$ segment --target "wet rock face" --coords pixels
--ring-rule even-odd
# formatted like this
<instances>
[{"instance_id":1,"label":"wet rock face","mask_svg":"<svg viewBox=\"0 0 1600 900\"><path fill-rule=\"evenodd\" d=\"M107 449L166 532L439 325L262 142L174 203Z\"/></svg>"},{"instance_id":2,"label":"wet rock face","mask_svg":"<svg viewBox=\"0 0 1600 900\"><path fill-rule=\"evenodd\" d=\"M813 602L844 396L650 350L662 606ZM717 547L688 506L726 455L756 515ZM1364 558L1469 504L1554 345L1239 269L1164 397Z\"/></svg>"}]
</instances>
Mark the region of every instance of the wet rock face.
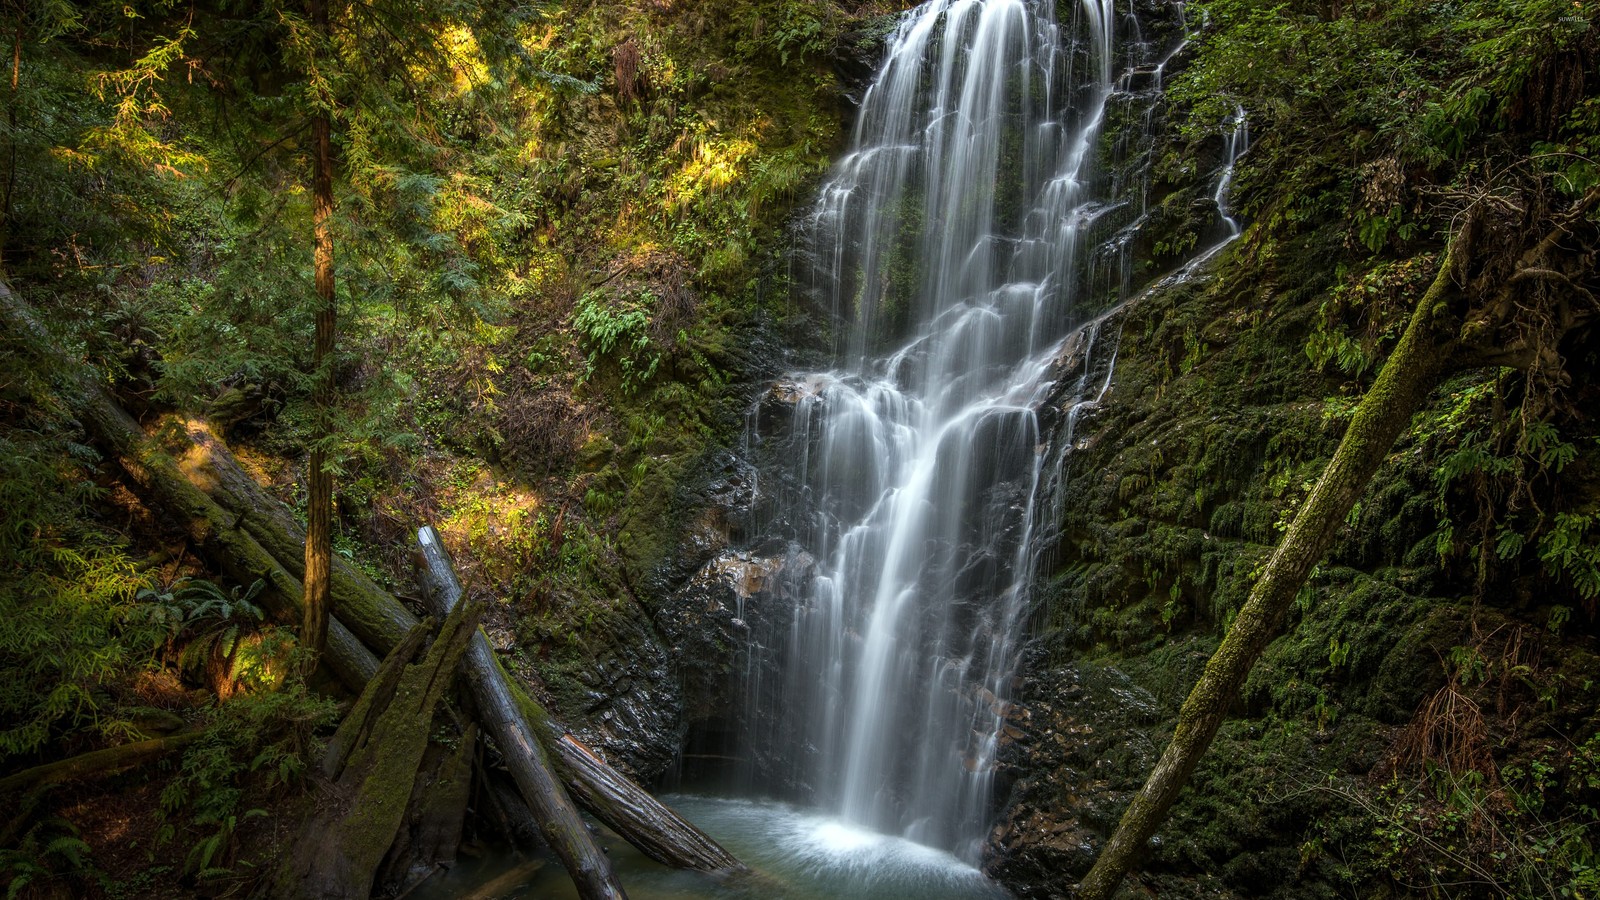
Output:
<instances>
[{"instance_id":1,"label":"wet rock face","mask_svg":"<svg viewBox=\"0 0 1600 900\"><path fill-rule=\"evenodd\" d=\"M748 592L761 578L724 558L731 543L748 530L756 495L754 469L732 453L724 451L708 456L699 478L690 482L673 506L679 536L673 553L630 590L637 602L618 602L585 633L585 652L589 661L555 683L544 673L562 720L580 739L603 752L608 761L646 782L657 779L677 762L690 723L723 703L725 675L731 668L737 590Z\"/></svg>"},{"instance_id":2,"label":"wet rock face","mask_svg":"<svg viewBox=\"0 0 1600 900\"><path fill-rule=\"evenodd\" d=\"M729 694L741 657L746 656L751 627L749 619L763 620L770 615L770 606L782 597L783 578L792 561L782 556L765 556L747 551L726 550L713 557L673 597L673 603L658 616L658 626L668 640L684 686L684 714L691 723L723 714L729 705Z\"/></svg>"},{"instance_id":3,"label":"wet rock face","mask_svg":"<svg viewBox=\"0 0 1600 900\"><path fill-rule=\"evenodd\" d=\"M672 674L667 651L650 635L649 624L641 613L615 629L604 647L595 648L599 660L576 676L581 685L582 716L564 722L583 742L601 750L608 761L635 776L648 780L665 770L676 757L680 732L677 712L682 702L682 692Z\"/></svg>"},{"instance_id":4,"label":"wet rock face","mask_svg":"<svg viewBox=\"0 0 1600 900\"><path fill-rule=\"evenodd\" d=\"M788 602L789 584L810 562L792 558L783 541L756 548L737 547L755 528L765 501L754 466L728 450L711 457L699 484L686 492L679 506L685 519L675 554L653 575L652 594L661 598L654 612L654 625L669 655L680 692L675 709L679 716L673 733L679 742L697 740L696 730L726 730L736 716L734 696L747 668L752 622L763 623L774 614L773 605ZM732 752L733 747L715 746L716 756Z\"/></svg>"},{"instance_id":5,"label":"wet rock face","mask_svg":"<svg viewBox=\"0 0 1600 900\"><path fill-rule=\"evenodd\" d=\"M987 872L1022 898L1066 898L1068 887L1086 873L1140 779L1159 756L1161 735L1154 732L1164 713L1154 699L1118 670L1078 664L1052 665L1042 652L1033 648L1000 737L998 780L1005 798L1002 817L989 836Z\"/></svg>"},{"instance_id":6,"label":"wet rock face","mask_svg":"<svg viewBox=\"0 0 1600 900\"><path fill-rule=\"evenodd\" d=\"M756 471L749 463L731 451L721 450L708 457L698 480L685 490L673 508L681 524L676 548L666 561L653 572L646 587L649 595L660 598L670 598L711 559L748 533L752 526L758 496ZM672 606L669 599L661 606Z\"/></svg>"}]
</instances>

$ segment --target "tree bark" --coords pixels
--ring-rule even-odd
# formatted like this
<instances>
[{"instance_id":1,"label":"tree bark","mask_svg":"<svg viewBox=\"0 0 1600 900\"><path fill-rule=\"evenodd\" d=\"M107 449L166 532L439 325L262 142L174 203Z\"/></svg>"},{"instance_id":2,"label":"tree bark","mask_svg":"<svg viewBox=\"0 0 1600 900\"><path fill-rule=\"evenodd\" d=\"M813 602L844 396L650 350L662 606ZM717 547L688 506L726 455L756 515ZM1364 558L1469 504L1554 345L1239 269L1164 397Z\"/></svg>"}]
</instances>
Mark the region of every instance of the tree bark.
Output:
<instances>
[{"instance_id":1,"label":"tree bark","mask_svg":"<svg viewBox=\"0 0 1600 900\"><path fill-rule=\"evenodd\" d=\"M476 724L468 723L455 749L431 744L415 782L405 820L387 854L376 883L377 890L384 896L397 896L430 877L442 864L447 866L455 862L468 809L478 728Z\"/></svg>"},{"instance_id":2,"label":"tree bark","mask_svg":"<svg viewBox=\"0 0 1600 900\"><path fill-rule=\"evenodd\" d=\"M668 866L720 874L741 871L746 867L713 839L684 819L637 784L607 764L589 748L547 719L547 740L554 740L560 770L568 787L580 805L651 859Z\"/></svg>"},{"instance_id":3,"label":"tree bark","mask_svg":"<svg viewBox=\"0 0 1600 900\"><path fill-rule=\"evenodd\" d=\"M578 803L648 857L667 866L719 874L744 871L746 867L710 837L610 765L552 720L543 708L506 676L484 641L485 666L507 686L504 694L513 705L498 716L520 720L521 726L536 734L554 758L559 775ZM436 531L429 525L419 530L418 538L426 564L423 581L436 610L447 610L461 595L462 589ZM480 657L469 657L468 665L476 665Z\"/></svg>"},{"instance_id":4,"label":"tree bark","mask_svg":"<svg viewBox=\"0 0 1600 900\"><path fill-rule=\"evenodd\" d=\"M506 677L481 631L472 636L466 657L466 676L481 725L500 747L520 793L538 819L542 835L564 865L584 900L627 897L607 858L594 841L573 803L555 776L545 749L514 699ZM434 584L443 589L430 590L440 610L452 609L460 599L460 589L451 569L447 582L435 573ZM433 573L436 559L449 567L435 532L426 527L418 534Z\"/></svg>"},{"instance_id":5,"label":"tree bark","mask_svg":"<svg viewBox=\"0 0 1600 900\"><path fill-rule=\"evenodd\" d=\"M312 120L314 277L317 300L314 330L313 380L314 427L308 469L308 517L304 553L305 564L301 643L312 655L312 669L326 644L331 586L331 527L333 480L327 465L327 445L331 436L330 419L334 388L335 316L334 250L331 225L333 207L330 97L323 96ZM319 38L326 43L331 37L326 0L308 0L310 18Z\"/></svg>"},{"instance_id":6,"label":"tree bark","mask_svg":"<svg viewBox=\"0 0 1600 900\"><path fill-rule=\"evenodd\" d=\"M1401 340L1359 406L1334 455L1252 589L1250 595L1180 711L1173 738L1076 893L1079 900L1109 900L1173 805L1216 733L1248 675L1270 641L1280 633L1284 616L1314 567L1331 546L1339 528L1392 447L1440 379L1456 333L1450 302L1460 294L1454 280L1456 247L1453 241L1431 286L1416 307Z\"/></svg>"}]
</instances>

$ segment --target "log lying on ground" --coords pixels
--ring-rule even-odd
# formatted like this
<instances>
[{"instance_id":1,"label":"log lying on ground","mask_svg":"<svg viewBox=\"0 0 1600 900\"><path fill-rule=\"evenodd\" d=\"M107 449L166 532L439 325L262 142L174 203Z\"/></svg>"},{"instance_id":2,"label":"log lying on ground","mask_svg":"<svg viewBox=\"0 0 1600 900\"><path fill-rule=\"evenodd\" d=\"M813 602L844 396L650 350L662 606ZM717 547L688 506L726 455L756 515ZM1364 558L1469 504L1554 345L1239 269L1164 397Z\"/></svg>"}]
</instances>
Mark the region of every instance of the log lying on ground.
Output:
<instances>
[{"instance_id":1,"label":"log lying on ground","mask_svg":"<svg viewBox=\"0 0 1600 900\"><path fill-rule=\"evenodd\" d=\"M82 781L114 775L164 756L185 746L204 734L201 729L103 749L27 769L0 780L0 796L43 785L71 781Z\"/></svg>"},{"instance_id":2,"label":"log lying on ground","mask_svg":"<svg viewBox=\"0 0 1600 900\"><path fill-rule=\"evenodd\" d=\"M745 867L711 838L615 769L549 719L544 710L506 676L485 639L478 637L466 664L483 667L484 678L501 683L492 699L511 704L494 716L513 721L518 732L538 729L540 738L555 754L564 783L584 808L653 860L669 866L713 873L741 872ZM417 532L425 564L425 589L436 610L449 610L459 599L463 590L437 532L429 525ZM489 710L479 711L487 719Z\"/></svg>"},{"instance_id":3,"label":"log lying on ground","mask_svg":"<svg viewBox=\"0 0 1600 900\"><path fill-rule=\"evenodd\" d=\"M273 898L345 898L370 896L381 864L394 846L412 804L427 753L434 715L447 693L461 657L477 630L477 614L464 603L447 618L423 659L411 662L422 646L421 633L431 629L431 619L419 624L396 652L391 653L340 730L345 739L337 742L344 758L324 760L340 773L331 790L333 798L302 831L292 854L283 862L266 894Z\"/></svg>"},{"instance_id":4,"label":"log lying on ground","mask_svg":"<svg viewBox=\"0 0 1600 900\"><path fill-rule=\"evenodd\" d=\"M622 898L626 896L606 856L595 843L579 813L553 773L545 749L515 703L509 685L481 631L472 635L465 659L465 675L484 730L498 743L521 795L535 815L546 843L552 848L585 898ZM425 554L431 550L429 572L433 571L432 559L443 559L443 549L431 527L420 533ZM431 590L439 609L451 610L460 598L459 582L455 582L455 591Z\"/></svg>"},{"instance_id":5,"label":"log lying on ground","mask_svg":"<svg viewBox=\"0 0 1600 900\"><path fill-rule=\"evenodd\" d=\"M250 510L226 509L193 483L190 473L174 457L158 447L106 389L83 366L56 350L47 331L39 324L31 309L0 281L0 323L25 344L29 351L51 362L66 375L58 389L92 438L109 452L147 501L177 521L203 555L234 581L248 585L259 579L265 584L260 600L275 620L299 622L300 580L240 522L249 521L254 508L272 509L276 504L265 498ZM342 619L330 623L326 659L334 676L357 690L378 668L377 657L344 625ZM376 646L381 651L389 651L404 633L402 628L387 645Z\"/></svg>"},{"instance_id":6,"label":"log lying on ground","mask_svg":"<svg viewBox=\"0 0 1600 900\"><path fill-rule=\"evenodd\" d=\"M192 419L182 422L183 437L172 448L189 479L221 507L234 511L238 518L237 526L254 538L298 583L304 576L304 529L287 507L268 495L254 478L247 473L206 422ZM418 621L414 615L351 562L335 554L331 572L333 613L366 646L379 654L389 653Z\"/></svg>"}]
</instances>

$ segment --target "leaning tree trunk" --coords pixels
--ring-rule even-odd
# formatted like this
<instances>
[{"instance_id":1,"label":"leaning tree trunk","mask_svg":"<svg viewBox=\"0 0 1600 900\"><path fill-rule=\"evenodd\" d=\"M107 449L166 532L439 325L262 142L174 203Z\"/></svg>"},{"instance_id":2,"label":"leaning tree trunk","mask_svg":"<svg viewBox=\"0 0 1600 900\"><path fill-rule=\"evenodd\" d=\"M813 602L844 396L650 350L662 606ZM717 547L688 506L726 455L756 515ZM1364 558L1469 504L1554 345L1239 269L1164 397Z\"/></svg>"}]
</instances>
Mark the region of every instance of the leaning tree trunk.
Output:
<instances>
[{"instance_id":1,"label":"leaning tree trunk","mask_svg":"<svg viewBox=\"0 0 1600 900\"><path fill-rule=\"evenodd\" d=\"M521 795L537 818L541 833L566 868L583 898L622 898L626 896L605 854L599 849L565 790L552 772L549 757L530 723L521 715L507 680L482 632L473 634L466 654L466 676L480 721L501 749ZM436 607L446 612L457 604L461 594L458 585L453 592L434 590ZM419 533L424 551L442 548L430 527Z\"/></svg>"},{"instance_id":2,"label":"leaning tree trunk","mask_svg":"<svg viewBox=\"0 0 1600 900\"><path fill-rule=\"evenodd\" d=\"M1269 642L1279 634L1284 616L1314 567L1330 547L1339 528L1394 444L1440 379L1454 334L1451 301L1459 292L1455 283L1455 244L1451 245L1432 284L1417 306L1405 332L1370 391L1363 397L1330 463L1300 510L1181 710L1173 738L1085 879L1076 887L1078 900L1108 900L1170 809L1214 737L1229 707Z\"/></svg>"},{"instance_id":3,"label":"leaning tree trunk","mask_svg":"<svg viewBox=\"0 0 1600 900\"><path fill-rule=\"evenodd\" d=\"M332 474L328 467L327 446L332 432L329 426L334 380L335 318L336 314L333 247L331 220L333 208L331 131L331 99L324 92L312 121L314 278L317 301L314 324L313 389L314 423L308 471L308 498L301 644L312 654L311 667L322 652L328 630L331 558ZM326 43L331 36L326 0L309 0L309 13L318 38Z\"/></svg>"},{"instance_id":4,"label":"leaning tree trunk","mask_svg":"<svg viewBox=\"0 0 1600 900\"><path fill-rule=\"evenodd\" d=\"M485 699L475 690L480 716L504 751L508 747L489 721L499 721L512 730L510 744L520 743L523 731L535 736L541 744L541 762L547 749L554 757L556 771L579 804L651 859L671 867L720 874L743 872L746 867L710 837L610 765L552 720L544 709L506 675L482 638L476 640L465 663L479 671L470 672L475 689L479 678L501 684L488 692L496 704L506 703L505 708L492 711L481 708ZM436 613L445 614L460 598L463 590L436 530L427 525L417 532L424 564L422 578Z\"/></svg>"}]
</instances>

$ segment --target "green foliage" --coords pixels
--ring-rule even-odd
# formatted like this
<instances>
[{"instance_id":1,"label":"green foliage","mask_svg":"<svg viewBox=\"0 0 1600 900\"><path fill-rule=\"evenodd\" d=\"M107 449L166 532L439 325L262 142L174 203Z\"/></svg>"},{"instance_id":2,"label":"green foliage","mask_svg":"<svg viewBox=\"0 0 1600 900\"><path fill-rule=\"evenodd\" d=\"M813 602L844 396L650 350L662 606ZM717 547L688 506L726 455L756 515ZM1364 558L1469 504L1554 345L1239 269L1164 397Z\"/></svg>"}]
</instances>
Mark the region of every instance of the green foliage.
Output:
<instances>
[{"instance_id":1,"label":"green foliage","mask_svg":"<svg viewBox=\"0 0 1600 900\"><path fill-rule=\"evenodd\" d=\"M241 688L256 689L274 686L280 679L284 661L293 646L292 632L264 624L264 612L252 602L265 585L260 579L247 588L236 586L227 592L210 581L181 578L164 588L141 588L136 598L143 603L138 613L166 631L165 656L193 681L204 683L211 680L219 691L229 694Z\"/></svg>"},{"instance_id":2,"label":"green foliage","mask_svg":"<svg viewBox=\"0 0 1600 900\"><path fill-rule=\"evenodd\" d=\"M6 881L6 900L17 900L48 889L44 886L52 881L81 878L97 874L90 858L91 848L79 836L78 830L70 821L57 817L46 817L32 823L21 835L13 846L0 848L0 880Z\"/></svg>"},{"instance_id":3,"label":"green foliage","mask_svg":"<svg viewBox=\"0 0 1600 900\"><path fill-rule=\"evenodd\" d=\"M1569 439L1551 420L1530 419L1524 407L1514 409L1497 421L1485 414L1503 403L1504 380L1479 380L1451 393L1451 401L1419 428L1424 440L1440 450L1432 476L1438 491L1436 508L1447 517L1441 520L1437 541L1441 557L1446 558L1460 551L1459 536L1448 515L1453 497L1465 488L1479 501L1506 510L1484 520L1493 522L1488 538L1496 558L1513 565L1531 551L1551 578L1569 585L1576 598L1592 610L1600 592L1600 530L1594 527L1599 515L1589 508L1553 507L1536 501L1537 493L1556 480L1579 458L1582 446L1593 438Z\"/></svg>"},{"instance_id":4,"label":"green foliage","mask_svg":"<svg viewBox=\"0 0 1600 900\"><path fill-rule=\"evenodd\" d=\"M1558 513L1550 527L1538 537L1537 553L1550 575L1568 579L1580 598L1591 605L1600 595L1600 528L1591 529L1600 521L1600 514Z\"/></svg>"},{"instance_id":5,"label":"green foliage","mask_svg":"<svg viewBox=\"0 0 1600 900\"><path fill-rule=\"evenodd\" d=\"M312 694L299 677L290 677L279 688L241 694L214 707L207 716L206 733L186 751L177 773L160 794L160 815L166 823L161 834L169 841L179 833L173 821L182 813L187 833L196 835L187 855L187 870L203 879L225 874L231 867L238 829L247 820L264 814L260 807L241 809L247 798L264 799L269 792L294 789L301 783L317 747L311 735L314 729L332 724L338 713L333 699Z\"/></svg>"},{"instance_id":6,"label":"green foliage","mask_svg":"<svg viewBox=\"0 0 1600 900\"><path fill-rule=\"evenodd\" d=\"M94 520L91 509L101 492L91 479L96 455L44 421L35 421L41 432L17 428L0 434L0 508L7 510L0 540L0 618L7 623L0 636L0 758L33 753L48 745L63 729L92 731L110 739L133 735L132 726L116 715L106 689L147 664L161 632L142 617L137 592L148 583L118 535Z\"/></svg>"},{"instance_id":7,"label":"green foliage","mask_svg":"<svg viewBox=\"0 0 1600 900\"><path fill-rule=\"evenodd\" d=\"M1348 276L1329 291L1319 310L1319 320L1306 341L1306 355L1320 368L1331 364L1346 375L1359 379L1374 370L1381 352L1397 342L1416 300L1433 277L1435 261L1430 255L1393 262L1379 262L1358 277ZM1351 323L1361 323L1364 327L1361 332L1352 333ZM1385 230L1377 243L1380 247L1388 238Z\"/></svg>"},{"instance_id":8,"label":"green foliage","mask_svg":"<svg viewBox=\"0 0 1600 900\"><path fill-rule=\"evenodd\" d=\"M600 291L590 291L581 296L575 304L572 325L586 358L585 379L592 378L601 363L608 361L614 364L620 377L620 390L624 396L635 394L653 377L661 361L661 353L653 352L649 329L650 313L656 304L656 298L647 290L631 297L617 298Z\"/></svg>"},{"instance_id":9,"label":"green foliage","mask_svg":"<svg viewBox=\"0 0 1600 900\"><path fill-rule=\"evenodd\" d=\"M831 48L837 36L839 16L831 4L784 0L774 4L748 4L743 7L750 37L737 46L742 55L776 54L780 66L789 66L791 54L798 60L822 58Z\"/></svg>"},{"instance_id":10,"label":"green foliage","mask_svg":"<svg viewBox=\"0 0 1600 900\"><path fill-rule=\"evenodd\" d=\"M1355 884L1379 874L1427 898L1458 896L1461 886L1470 884L1487 895L1523 900L1538 898L1586 898L1600 890L1600 846L1594 833L1595 807L1575 799L1594 796L1595 785L1583 783L1597 748L1592 737L1566 766L1558 766L1549 753L1501 769L1493 786L1479 772L1452 773L1442 768L1431 769L1426 780L1412 784L1395 777L1371 795L1356 787L1339 788L1338 793L1366 813L1369 831L1367 837L1342 847L1346 876Z\"/></svg>"}]
</instances>

